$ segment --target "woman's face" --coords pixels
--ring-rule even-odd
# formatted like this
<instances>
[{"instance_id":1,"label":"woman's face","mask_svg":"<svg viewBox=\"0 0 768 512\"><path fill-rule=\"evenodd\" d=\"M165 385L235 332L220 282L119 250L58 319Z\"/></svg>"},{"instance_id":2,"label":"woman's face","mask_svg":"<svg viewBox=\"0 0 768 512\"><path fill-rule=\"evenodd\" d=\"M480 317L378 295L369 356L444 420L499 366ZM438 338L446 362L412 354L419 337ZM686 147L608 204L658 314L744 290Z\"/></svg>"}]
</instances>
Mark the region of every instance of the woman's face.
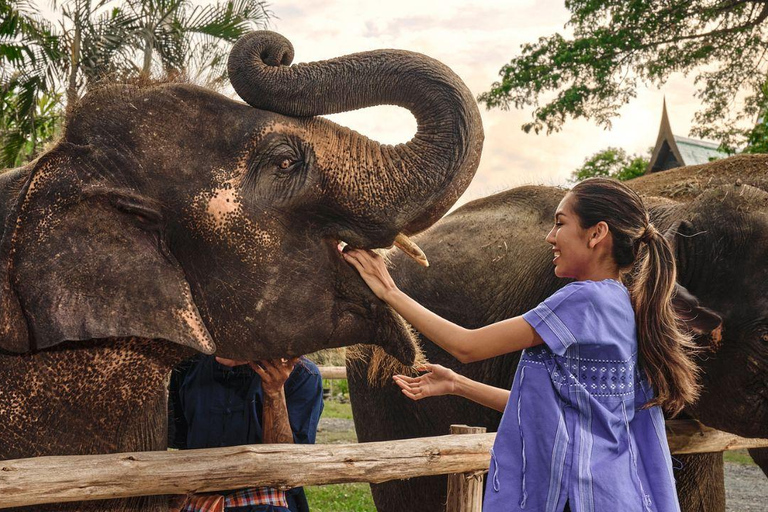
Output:
<instances>
[{"instance_id":1,"label":"woman's face","mask_svg":"<svg viewBox=\"0 0 768 512\"><path fill-rule=\"evenodd\" d=\"M589 236L587 230L581 228L579 220L572 208L574 197L572 193L568 193L561 201L555 213L555 224L545 240L552 245L554 270L556 277L581 279L581 275L588 271L591 257L589 246Z\"/></svg>"}]
</instances>

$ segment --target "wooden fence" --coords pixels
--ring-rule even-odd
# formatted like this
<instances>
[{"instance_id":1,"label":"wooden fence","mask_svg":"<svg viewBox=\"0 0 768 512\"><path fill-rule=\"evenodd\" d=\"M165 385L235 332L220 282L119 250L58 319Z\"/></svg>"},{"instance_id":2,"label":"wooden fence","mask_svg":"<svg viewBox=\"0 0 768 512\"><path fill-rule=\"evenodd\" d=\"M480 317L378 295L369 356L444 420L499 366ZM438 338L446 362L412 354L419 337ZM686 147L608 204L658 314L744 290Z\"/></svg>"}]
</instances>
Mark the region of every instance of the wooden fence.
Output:
<instances>
[{"instance_id":1,"label":"wooden fence","mask_svg":"<svg viewBox=\"0 0 768 512\"><path fill-rule=\"evenodd\" d=\"M485 432L485 428L452 425L451 435L395 441L338 445L254 445L211 449L165 452L142 452L84 456L56 456L0 461L0 509L41 504L158 495L183 495L191 493L221 491L253 486L266 486L284 489L300 486L362 482L373 483L424 476L449 474L447 512L481 512L483 474L488 471L490 449L496 434ZM767 439L748 439L712 429L691 420L668 420L666 424L668 441L673 454L707 453L768 446ZM323 379L346 379L346 367L319 366Z\"/></svg>"},{"instance_id":2,"label":"wooden fence","mask_svg":"<svg viewBox=\"0 0 768 512\"><path fill-rule=\"evenodd\" d=\"M319 366L318 368L323 379L334 380L339 380L347 378L346 367L342 366Z\"/></svg>"},{"instance_id":3,"label":"wooden fence","mask_svg":"<svg viewBox=\"0 0 768 512\"><path fill-rule=\"evenodd\" d=\"M267 486L285 489L290 487L358 482L380 483L391 480L446 474L455 475L451 480L450 512L476 512L480 504L481 476L489 467L489 450L496 435L491 433L468 433L393 441L338 445L291 445L287 444L255 445L210 449L162 452L148 452L79 456L54 456L0 461L0 508L53 503L151 495L182 494L227 490L253 486ZM694 421L672 420L667 422L667 434L673 453L699 453L768 446L768 440L742 438L705 427ZM453 427L454 432L473 431L468 427Z\"/></svg>"}]
</instances>

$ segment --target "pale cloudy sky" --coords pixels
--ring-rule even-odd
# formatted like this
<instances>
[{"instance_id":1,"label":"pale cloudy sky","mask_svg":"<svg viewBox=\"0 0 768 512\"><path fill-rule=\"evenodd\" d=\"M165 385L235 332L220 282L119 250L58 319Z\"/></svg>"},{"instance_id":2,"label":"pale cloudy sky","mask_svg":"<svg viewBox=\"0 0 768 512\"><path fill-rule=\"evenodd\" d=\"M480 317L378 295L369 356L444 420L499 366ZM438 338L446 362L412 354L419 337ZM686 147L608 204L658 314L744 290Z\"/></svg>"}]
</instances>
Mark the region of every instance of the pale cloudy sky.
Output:
<instances>
[{"instance_id":1,"label":"pale cloudy sky","mask_svg":"<svg viewBox=\"0 0 768 512\"><path fill-rule=\"evenodd\" d=\"M269 27L285 35L295 47L295 63L323 60L350 53L385 48L403 49L423 53L447 64L463 79L475 96L489 89L504 64L519 53L521 44L558 32L565 33L564 26L569 16L562 0L487 0L482 2L462 0L271 0L270 8L276 17ZM525 134L519 127L530 118L531 111L481 110L485 134L485 144L477 175L458 204L521 184L565 185L572 171L583 163L585 158L609 146L622 147L630 153L645 153L655 142L661 115L662 99L666 95L672 130L679 135L688 135L693 115L699 107L692 78L676 75L661 89L640 88L635 99L621 110L621 116L613 121L612 129L607 131L590 122L569 120L562 131L551 135ZM416 131L415 119L404 109L382 106L328 117L381 142L392 144L408 141ZM214 0L191 0L197 4L208 4Z\"/></svg>"},{"instance_id":2,"label":"pale cloudy sky","mask_svg":"<svg viewBox=\"0 0 768 512\"><path fill-rule=\"evenodd\" d=\"M295 49L295 62L322 60L350 53L382 48L396 48L424 53L447 64L464 80L474 95L486 91L497 78L500 67L520 52L520 45L557 32L563 33L568 16L563 0L517 0L474 2L462 0L321 0L275 0L270 7L277 18L270 27L290 39ZM530 111L481 110L486 138L481 162L475 178L460 203L525 183L562 185L585 158L608 146L622 147L629 152L643 153L656 141L664 94L667 99L672 127L676 134L688 135L693 115L700 103L695 99L692 77L675 76L660 91L654 88L642 89L631 103L625 106L609 132L587 121L569 121L561 132L549 136L526 134L519 128L530 116ZM414 118L405 110L395 107L378 107L331 116L336 121L383 142L395 143L408 141L416 130Z\"/></svg>"}]
</instances>

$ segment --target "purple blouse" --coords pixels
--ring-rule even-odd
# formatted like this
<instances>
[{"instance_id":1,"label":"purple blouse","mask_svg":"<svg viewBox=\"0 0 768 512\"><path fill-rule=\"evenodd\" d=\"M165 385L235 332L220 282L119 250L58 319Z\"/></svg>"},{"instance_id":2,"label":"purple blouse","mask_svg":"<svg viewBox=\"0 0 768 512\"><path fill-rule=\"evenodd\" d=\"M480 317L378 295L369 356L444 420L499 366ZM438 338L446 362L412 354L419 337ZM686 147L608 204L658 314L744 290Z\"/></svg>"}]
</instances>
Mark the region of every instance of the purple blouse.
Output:
<instances>
[{"instance_id":1,"label":"purple blouse","mask_svg":"<svg viewBox=\"0 0 768 512\"><path fill-rule=\"evenodd\" d=\"M575 281L563 287L523 317L544 340L544 344L524 350L493 448L483 510L487 512L531 511L561 512L567 500L573 512L600 512L618 510L625 512L680 512L662 414L659 407L640 409L653 396L653 392L637 365L637 341L634 314L627 289L615 279L601 281Z\"/></svg>"}]
</instances>

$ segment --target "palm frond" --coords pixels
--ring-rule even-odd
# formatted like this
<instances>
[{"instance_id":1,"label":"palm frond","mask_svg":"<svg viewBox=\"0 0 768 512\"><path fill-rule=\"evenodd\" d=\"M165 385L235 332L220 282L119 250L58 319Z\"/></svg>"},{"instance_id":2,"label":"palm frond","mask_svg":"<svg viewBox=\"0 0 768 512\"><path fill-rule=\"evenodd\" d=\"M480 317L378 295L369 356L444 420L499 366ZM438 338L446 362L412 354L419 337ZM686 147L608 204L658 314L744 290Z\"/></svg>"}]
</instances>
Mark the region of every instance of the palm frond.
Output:
<instances>
[{"instance_id":1,"label":"palm frond","mask_svg":"<svg viewBox=\"0 0 768 512\"><path fill-rule=\"evenodd\" d=\"M189 18L182 21L186 32L203 34L228 41L232 43L248 31L256 27L265 27L271 17L264 2L256 0L230 0L212 5L196 7L190 14Z\"/></svg>"}]
</instances>

